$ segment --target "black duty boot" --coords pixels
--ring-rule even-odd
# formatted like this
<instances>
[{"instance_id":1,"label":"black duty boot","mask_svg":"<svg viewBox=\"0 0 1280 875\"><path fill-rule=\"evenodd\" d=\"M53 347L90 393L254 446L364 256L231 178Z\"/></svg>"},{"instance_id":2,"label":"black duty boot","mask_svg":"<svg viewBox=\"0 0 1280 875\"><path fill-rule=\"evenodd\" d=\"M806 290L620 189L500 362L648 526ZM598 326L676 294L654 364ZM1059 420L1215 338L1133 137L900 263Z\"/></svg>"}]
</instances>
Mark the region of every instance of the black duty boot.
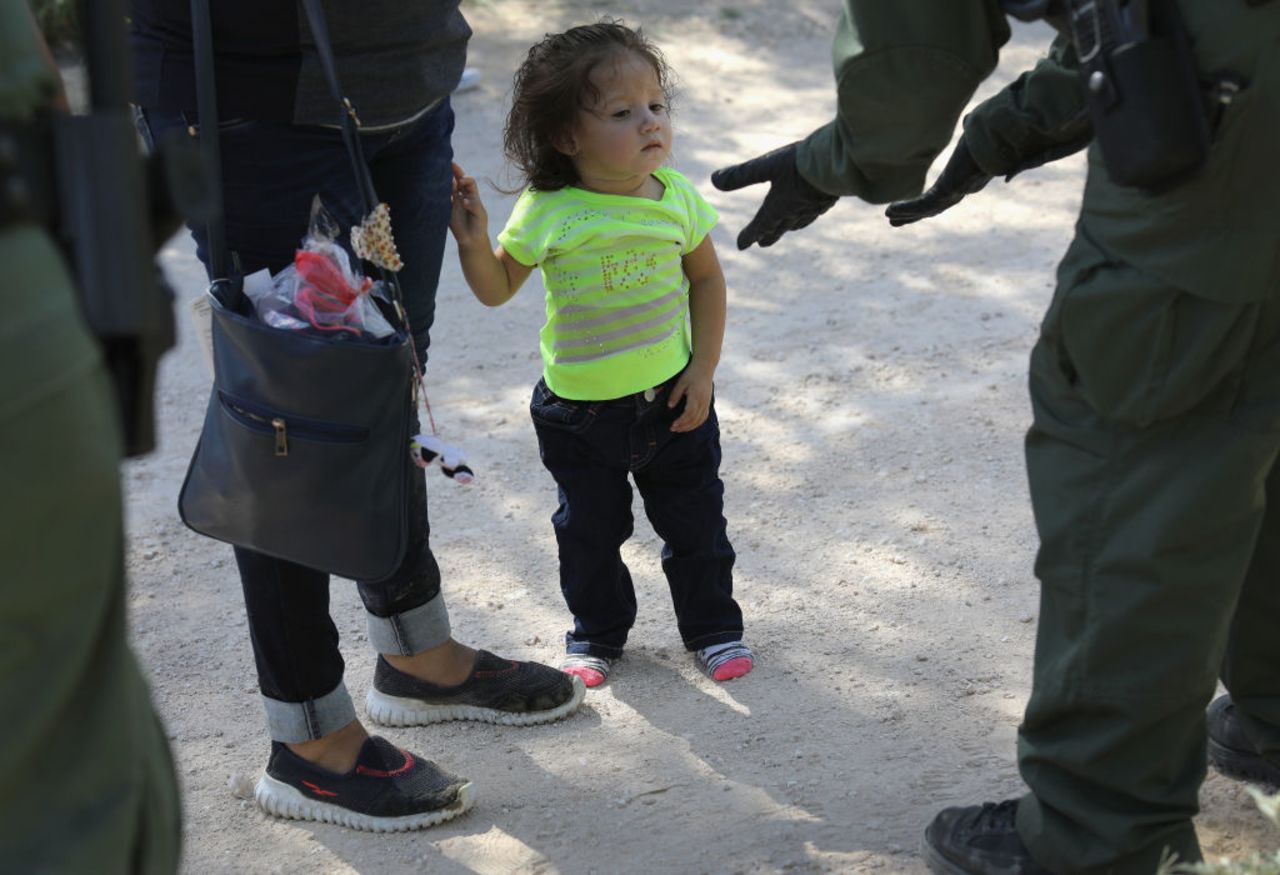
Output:
<instances>
[{"instance_id":1,"label":"black duty boot","mask_svg":"<svg viewBox=\"0 0 1280 875\"><path fill-rule=\"evenodd\" d=\"M1207 711L1206 718L1208 734L1208 760L1218 772L1233 779L1263 784L1273 788L1280 788L1280 767L1270 762L1258 753L1246 734L1243 724L1229 695L1223 695L1212 702Z\"/></svg>"},{"instance_id":2,"label":"black duty boot","mask_svg":"<svg viewBox=\"0 0 1280 875\"><path fill-rule=\"evenodd\" d=\"M922 847L922 854L930 870L939 875L1050 875L1049 871L1034 861L1017 833L1015 823L1018 800L1006 800L999 803L987 803L977 806L947 808L939 813L925 831Z\"/></svg>"}]
</instances>

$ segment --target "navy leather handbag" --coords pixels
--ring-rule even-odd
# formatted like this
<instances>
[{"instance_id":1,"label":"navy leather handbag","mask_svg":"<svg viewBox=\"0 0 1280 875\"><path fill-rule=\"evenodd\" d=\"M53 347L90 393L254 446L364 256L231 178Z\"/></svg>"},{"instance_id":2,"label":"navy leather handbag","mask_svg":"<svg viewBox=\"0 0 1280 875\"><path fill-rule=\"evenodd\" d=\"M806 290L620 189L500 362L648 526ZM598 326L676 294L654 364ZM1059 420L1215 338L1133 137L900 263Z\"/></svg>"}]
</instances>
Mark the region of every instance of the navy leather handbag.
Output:
<instances>
[{"instance_id":1,"label":"navy leather handbag","mask_svg":"<svg viewBox=\"0 0 1280 875\"><path fill-rule=\"evenodd\" d=\"M383 308L396 333L382 340L336 339L271 327L256 318L237 277L228 277L228 258L220 219L210 222L212 347L215 376L202 431L178 499L182 521L199 533L264 554L348 578L373 581L391 576L401 565L409 544L410 441L416 427L417 368L399 289L393 274L383 273L396 303ZM304 1L342 121L344 136L368 213L377 203L350 107L341 95L318 2ZM208 0L193 0L200 119L216 119ZM218 167L217 123L200 125L207 165Z\"/></svg>"}]
</instances>

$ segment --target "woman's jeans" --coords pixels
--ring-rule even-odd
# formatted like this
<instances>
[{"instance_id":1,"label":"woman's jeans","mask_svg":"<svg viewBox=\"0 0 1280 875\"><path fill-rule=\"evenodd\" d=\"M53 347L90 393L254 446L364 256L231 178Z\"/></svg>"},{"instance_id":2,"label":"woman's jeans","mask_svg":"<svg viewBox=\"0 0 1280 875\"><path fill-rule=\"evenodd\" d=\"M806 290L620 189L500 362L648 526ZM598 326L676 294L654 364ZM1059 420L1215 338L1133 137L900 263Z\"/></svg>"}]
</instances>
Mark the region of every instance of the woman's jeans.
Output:
<instances>
[{"instance_id":1,"label":"woman's jeans","mask_svg":"<svg viewBox=\"0 0 1280 875\"><path fill-rule=\"evenodd\" d=\"M274 273L288 266L308 229L312 201L316 193L345 234L363 215L351 162L338 129L228 119L220 127L226 241L246 275L266 267ZM357 718L343 681L344 664L338 646L339 634L329 614L328 574L239 548L235 551L241 577L254 653L272 739L297 743L331 733ZM424 363L450 211L453 112L447 99L416 122L391 131L362 136L362 145L378 196L389 204L397 244L405 266L399 275L417 350ZM411 544L401 568L387 580L356 584L369 616L369 640L380 653L408 655L449 641L449 617L441 595L439 570L430 548L424 471L411 468ZM138 110L136 119L148 148L189 127L183 114ZM206 230L193 229L199 259L209 267Z\"/></svg>"},{"instance_id":2,"label":"woman's jeans","mask_svg":"<svg viewBox=\"0 0 1280 875\"><path fill-rule=\"evenodd\" d=\"M604 402L573 401L554 395L542 380L534 388L530 407L543 463L558 484L560 505L552 518L558 543L562 592L576 622L566 637L567 652L612 658L620 655L636 616L636 598L630 574L619 551L633 531L631 476L642 497L647 517L663 542L662 567L669 583L681 638L689 650L742 639L742 614L732 595L732 570L736 555L727 537L723 508L723 485L718 472L721 459L718 424L713 402L707 420L693 432L673 433L669 428L684 407L667 408L672 381L654 390Z\"/></svg>"}]
</instances>

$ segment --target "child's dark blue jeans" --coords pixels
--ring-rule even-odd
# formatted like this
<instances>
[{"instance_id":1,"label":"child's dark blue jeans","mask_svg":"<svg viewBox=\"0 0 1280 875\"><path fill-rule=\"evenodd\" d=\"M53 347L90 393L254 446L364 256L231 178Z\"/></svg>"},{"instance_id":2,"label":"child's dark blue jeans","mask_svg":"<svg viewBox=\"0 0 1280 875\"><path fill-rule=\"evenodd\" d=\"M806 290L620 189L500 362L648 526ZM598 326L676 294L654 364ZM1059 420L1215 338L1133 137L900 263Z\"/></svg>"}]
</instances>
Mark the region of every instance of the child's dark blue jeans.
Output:
<instances>
[{"instance_id":1,"label":"child's dark blue jeans","mask_svg":"<svg viewBox=\"0 0 1280 875\"><path fill-rule=\"evenodd\" d=\"M557 482L560 505L552 518L559 548L561 589L575 622L566 639L567 652L609 658L620 655L636 616L636 598L630 574L619 551L633 530L631 477L643 498L646 515L663 542L662 567L669 583L680 636L688 650L742 639L742 614L732 595L732 569L736 555L727 537L723 508L723 485L718 473L721 453L714 402L706 421L693 432L673 433L669 429L684 405L669 410L667 401L674 379L660 388L610 401L572 401L553 394L542 380L534 388L530 407L543 463Z\"/></svg>"}]
</instances>

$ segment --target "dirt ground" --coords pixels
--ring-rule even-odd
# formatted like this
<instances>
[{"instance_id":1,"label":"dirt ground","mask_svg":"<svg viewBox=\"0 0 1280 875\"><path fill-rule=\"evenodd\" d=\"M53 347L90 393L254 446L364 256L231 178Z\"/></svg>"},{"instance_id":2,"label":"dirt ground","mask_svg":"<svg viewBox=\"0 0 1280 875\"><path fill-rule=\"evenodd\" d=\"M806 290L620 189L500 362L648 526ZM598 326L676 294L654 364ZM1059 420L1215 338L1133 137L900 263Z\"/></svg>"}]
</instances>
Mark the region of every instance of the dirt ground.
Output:
<instances>
[{"instance_id":1,"label":"dirt ground","mask_svg":"<svg viewBox=\"0 0 1280 875\"><path fill-rule=\"evenodd\" d=\"M202 274L185 234L163 250L163 265L180 296L182 341L161 368L159 451L127 466L132 635L175 749L184 793L188 873L614 873L923 872L917 851L922 829L939 807L1019 794L1013 740L1028 691L1036 620L1035 543L1020 446L1029 419L1024 366L1077 210L1084 165L1078 157L989 188L937 220L892 230L877 209L846 199L810 228L765 251L737 252L732 239L752 214L762 192L719 194L707 182L712 169L800 137L829 118L834 102L828 59L835 0L709 4L646 0L623 4L497 0L463 5L475 29L470 63L484 73L480 88L456 96L455 150L470 173L504 183L500 134L511 74L528 45L544 33L612 14L642 26L665 50L680 78L674 160L723 215L714 237L729 284L729 322L717 384L730 536L737 550L736 589L759 662L750 677L721 686L704 679L680 644L658 558L659 545L637 504L637 533L625 552L638 589L641 615L615 676L568 721L522 730L470 724L386 731L387 737L474 779L480 800L468 816L418 834L377 835L269 818L246 800L269 752L232 551L183 528L175 499L199 431L210 384L187 318L187 301L202 293ZM479 478L466 488L429 471L433 534L457 637L509 656L556 663L568 617L558 591L553 533L554 486L539 462L526 402L540 369L541 286L536 275L510 305L488 311L464 287L451 244L440 289L428 391L445 439L464 446ZM1240 787L1211 774L1198 824L1208 852L1238 854L1275 846L1276 838ZM331 597L348 667L346 682L361 708L374 663L354 586L335 579ZM981 99L1034 62L1047 31L1020 27ZM485 190L495 235L514 199Z\"/></svg>"}]
</instances>

